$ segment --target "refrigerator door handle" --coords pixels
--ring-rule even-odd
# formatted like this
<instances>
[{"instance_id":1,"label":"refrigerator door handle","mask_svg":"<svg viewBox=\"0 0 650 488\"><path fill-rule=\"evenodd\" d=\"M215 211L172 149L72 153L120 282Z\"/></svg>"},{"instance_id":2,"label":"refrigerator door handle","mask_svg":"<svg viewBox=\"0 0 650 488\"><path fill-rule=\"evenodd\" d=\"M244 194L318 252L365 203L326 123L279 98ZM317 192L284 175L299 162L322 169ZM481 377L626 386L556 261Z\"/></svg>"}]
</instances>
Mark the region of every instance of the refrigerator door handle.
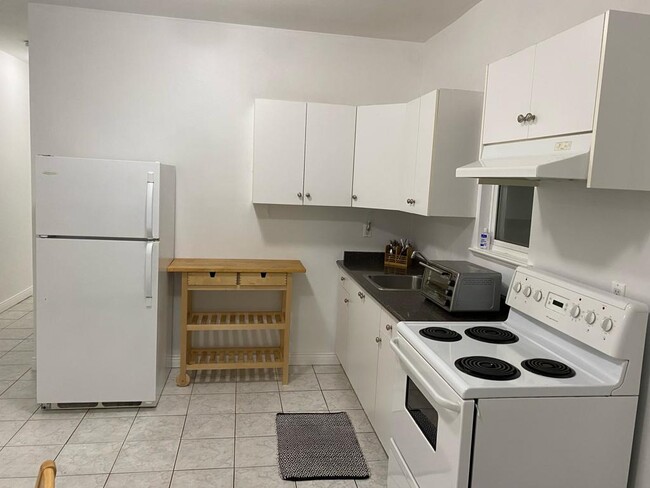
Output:
<instances>
[{"instance_id":1,"label":"refrigerator door handle","mask_svg":"<svg viewBox=\"0 0 650 488\"><path fill-rule=\"evenodd\" d=\"M145 220L146 234L147 238L153 238L153 222L154 200L154 172L148 172L147 175L146 205L145 212Z\"/></svg>"},{"instance_id":2,"label":"refrigerator door handle","mask_svg":"<svg viewBox=\"0 0 650 488\"><path fill-rule=\"evenodd\" d=\"M145 268L145 304L147 308L152 308L153 288L153 250L154 242L147 242L146 245Z\"/></svg>"}]
</instances>

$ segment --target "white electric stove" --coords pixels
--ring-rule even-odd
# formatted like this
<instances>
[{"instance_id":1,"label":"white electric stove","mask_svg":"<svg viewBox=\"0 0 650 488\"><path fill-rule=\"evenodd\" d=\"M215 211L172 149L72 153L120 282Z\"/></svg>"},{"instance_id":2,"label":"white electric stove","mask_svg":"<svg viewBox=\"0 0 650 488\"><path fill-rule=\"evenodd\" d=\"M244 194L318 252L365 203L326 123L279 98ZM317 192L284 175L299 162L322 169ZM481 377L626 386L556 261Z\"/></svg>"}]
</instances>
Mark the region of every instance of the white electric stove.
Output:
<instances>
[{"instance_id":1,"label":"white electric stove","mask_svg":"<svg viewBox=\"0 0 650 488\"><path fill-rule=\"evenodd\" d=\"M402 370L395 385L389 476L390 488L561 488L624 488L627 483L648 314L646 305L530 268L517 268L506 300L512 309L506 322L465 323L457 322L400 322L391 345L399 360Z\"/></svg>"}]
</instances>

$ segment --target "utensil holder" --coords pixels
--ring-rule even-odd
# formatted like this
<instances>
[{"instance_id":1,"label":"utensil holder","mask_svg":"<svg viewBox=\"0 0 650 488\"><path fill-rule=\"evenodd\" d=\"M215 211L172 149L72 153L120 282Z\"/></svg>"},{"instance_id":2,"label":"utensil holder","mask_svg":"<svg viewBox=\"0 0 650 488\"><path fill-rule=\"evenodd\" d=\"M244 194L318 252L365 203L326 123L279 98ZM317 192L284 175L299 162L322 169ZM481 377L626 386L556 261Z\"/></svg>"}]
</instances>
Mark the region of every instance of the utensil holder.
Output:
<instances>
[{"instance_id":1,"label":"utensil holder","mask_svg":"<svg viewBox=\"0 0 650 488\"><path fill-rule=\"evenodd\" d=\"M391 246L386 246L385 250L384 261L384 266L388 268L392 268L405 271L411 264L411 256L413 252L413 248L409 246L405 250L398 246L398 247L394 249L394 253L390 254Z\"/></svg>"}]
</instances>

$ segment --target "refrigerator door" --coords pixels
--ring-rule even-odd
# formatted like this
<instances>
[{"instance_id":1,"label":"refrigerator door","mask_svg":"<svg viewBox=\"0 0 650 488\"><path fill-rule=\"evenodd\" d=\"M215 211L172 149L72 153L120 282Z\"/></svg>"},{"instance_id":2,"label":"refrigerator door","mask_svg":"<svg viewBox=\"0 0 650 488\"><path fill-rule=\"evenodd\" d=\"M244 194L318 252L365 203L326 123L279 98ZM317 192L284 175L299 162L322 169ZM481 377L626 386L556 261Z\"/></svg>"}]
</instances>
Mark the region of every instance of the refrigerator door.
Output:
<instances>
[{"instance_id":1,"label":"refrigerator door","mask_svg":"<svg viewBox=\"0 0 650 488\"><path fill-rule=\"evenodd\" d=\"M36 156L35 161L34 181L35 219L35 235L158 239L160 164L154 162L120 161L45 156Z\"/></svg>"},{"instance_id":2,"label":"refrigerator door","mask_svg":"<svg viewBox=\"0 0 650 488\"><path fill-rule=\"evenodd\" d=\"M50 403L155 401L158 339L157 315L159 242L36 238L36 299L37 403Z\"/></svg>"}]
</instances>

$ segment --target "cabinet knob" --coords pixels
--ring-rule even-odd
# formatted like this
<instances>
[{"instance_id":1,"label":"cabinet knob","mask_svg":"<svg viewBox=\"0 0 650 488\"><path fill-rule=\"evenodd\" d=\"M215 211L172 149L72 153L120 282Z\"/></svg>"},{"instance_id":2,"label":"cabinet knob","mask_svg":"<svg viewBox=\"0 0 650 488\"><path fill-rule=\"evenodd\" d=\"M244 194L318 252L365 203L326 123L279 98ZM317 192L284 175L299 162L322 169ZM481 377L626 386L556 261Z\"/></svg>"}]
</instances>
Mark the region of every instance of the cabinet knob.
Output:
<instances>
[{"instance_id":1,"label":"cabinet knob","mask_svg":"<svg viewBox=\"0 0 650 488\"><path fill-rule=\"evenodd\" d=\"M522 123L526 121L526 116L522 115L524 114L519 114L517 117L517 122Z\"/></svg>"},{"instance_id":2,"label":"cabinet knob","mask_svg":"<svg viewBox=\"0 0 650 488\"><path fill-rule=\"evenodd\" d=\"M376 337L375 340L375 342L379 344L380 342L381 344L382 340L380 337Z\"/></svg>"},{"instance_id":3,"label":"cabinet knob","mask_svg":"<svg viewBox=\"0 0 650 488\"><path fill-rule=\"evenodd\" d=\"M344 301L344 303L347 303L345 304L349 303L349 299L345 298Z\"/></svg>"},{"instance_id":4,"label":"cabinet knob","mask_svg":"<svg viewBox=\"0 0 650 488\"><path fill-rule=\"evenodd\" d=\"M527 113L525 117L525 121L528 122L534 122L536 119L536 115L535 115L531 113Z\"/></svg>"},{"instance_id":5,"label":"cabinet knob","mask_svg":"<svg viewBox=\"0 0 650 488\"><path fill-rule=\"evenodd\" d=\"M356 201L358 197L356 197L358 196L353 194L352 197L352 199Z\"/></svg>"},{"instance_id":6,"label":"cabinet knob","mask_svg":"<svg viewBox=\"0 0 650 488\"><path fill-rule=\"evenodd\" d=\"M340 279L341 281L345 281L345 277L341 276Z\"/></svg>"},{"instance_id":7,"label":"cabinet knob","mask_svg":"<svg viewBox=\"0 0 650 488\"><path fill-rule=\"evenodd\" d=\"M305 196L307 198L311 198L311 197L310 193L306 193Z\"/></svg>"},{"instance_id":8,"label":"cabinet knob","mask_svg":"<svg viewBox=\"0 0 650 488\"><path fill-rule=\"evenodd\" d=\"M302 198L303 194L300 192L298 192L297 195L298 198Z\"/></svg>"},{"instance_id":9,"label":"cabinet knob","mask_svg":"<svg viewBox=\"0 0 650 488\"><path fill-rule=\"evenodd\" d=\"M358 292L358 294L359 298L363 299L365 298L365 294L361 293L363 292Z\"/></svg>"},{"instance_id":10,"label":"cabinet knob","mask_svg":"<svg viewBox=\"0 0 650 488\"><path fill-rule=\"evenodd\" d=\"M416 200L415 199L411 199L411 204L413 204L413 206L416 202Z\"/></svg>"},{"instance_id":11,"label":"cabinet knob","mask_svg":"<svg viewBox=\"0 0 650 488\"><path fill-rule=\"evenodd\" d=\"M387 331L391 331L393 329L392 325L388 324L386 324L385 328Z\"/></svg>"}]
</instances>

